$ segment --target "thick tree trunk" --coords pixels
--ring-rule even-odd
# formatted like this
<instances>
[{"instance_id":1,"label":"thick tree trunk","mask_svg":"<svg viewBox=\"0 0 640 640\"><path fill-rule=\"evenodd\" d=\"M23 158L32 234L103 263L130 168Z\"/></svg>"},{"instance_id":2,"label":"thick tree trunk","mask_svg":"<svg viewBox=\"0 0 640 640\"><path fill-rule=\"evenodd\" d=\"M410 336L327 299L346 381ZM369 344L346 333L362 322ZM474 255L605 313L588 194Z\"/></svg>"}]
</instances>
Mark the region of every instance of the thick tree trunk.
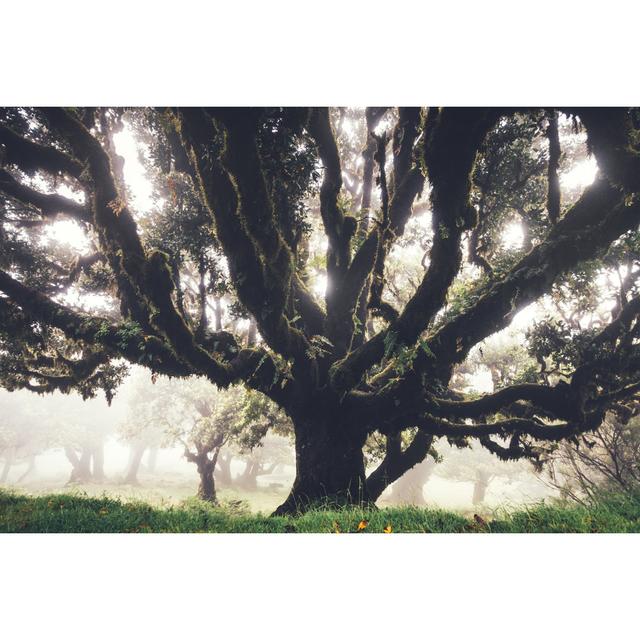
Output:
<instances>
[{"instance_id":1,"label":"thick tree trunk","mask_svg":"<svg viewBox=\"0 0 640 640\"><path fill-rule=\"evenodd\" d=\"M294 420L296 439L296 476L290 494L284 503L278 507L273 515L282 515L305 511L314 506L339 507L349 505L371 506L373 504L368 495L365 478L365 463L362 449L365 438L364 434L356 438L350 431L349 425L339 424L329 418L311 420L307 418L303 420Z\"/></svg>"},{"instance_id":2,"label":"thick tree trunk","mask_svg":"<svg viewBox=\"0 0 640 640\"><path fill-rule=\"evenodd\" d=\"M217 504L217 499L215 487L214 473L215 463L207 458L206 455L197 461L197 468L200 479L200 482L198 490L198 497L202 500L216 504Z\"/></svg>"}]
</instances>

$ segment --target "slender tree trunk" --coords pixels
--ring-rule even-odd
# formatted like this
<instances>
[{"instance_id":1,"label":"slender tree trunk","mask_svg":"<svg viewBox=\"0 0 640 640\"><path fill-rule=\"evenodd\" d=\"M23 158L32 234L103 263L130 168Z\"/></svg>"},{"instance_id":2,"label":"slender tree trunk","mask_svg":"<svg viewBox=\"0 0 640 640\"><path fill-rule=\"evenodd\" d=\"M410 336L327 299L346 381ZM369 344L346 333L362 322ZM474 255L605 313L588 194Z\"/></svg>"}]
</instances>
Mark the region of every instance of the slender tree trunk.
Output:
<instances>
[{"instance_id":1,"label":"slender tree trunk","mask_svg":"<svg viewBox=\"0 0 640 640\"><path fill-rule=\"evenodd\" d=\"M11 448L6 450L6 455L5 462L3 468L2 474L0 477L0 483L6 483L12 466L15 458L15 450L12 446Z\"/></svg>"},{"instance_id":2,"label":"slender tree trunk","mask_svg":"<svg viewBox=\"0 0 640 640\"><path fill-rule=\"evenodd\" d=\"M137 475L142 459L144 453L146 449L146 445L139 443L133 444L133 446L129 463L124 480L124 484L138 484Z\"/></svg>"},{"instance_id":3,"label":"slender tree trunk","mask_svg":"<svg viewBox=\"0 0 640 640\"><path fill-rule=\"evenodd\" d=\"M214 304L215 328L218 332L223 330L223 324L222 320L223 316L223 310L220 297L215 297Z\"/></svg>"},{"instance_id":4,"label":"slender tree trunk","mask_svg":"<svg viewBox=\"0 0 640 640\"><path fill-rule=\"evenodd\" d=\"M275 511L274 516L305 511L315 505L334 506L357 505L369 506L373 504L368 495L365 478L365 464L362 449L365 438L364 434L355 437L350 431L349 425L340 424L333 417L294 419L296 438L296 476L290 494L284 503Z\"/></svg>"},{"instance_id":5,"label":"slender tree trunk","mask_svg":"<svg viewBox=\"0 0 640 640\"><path fill-rule=\"evenodd\" d=\"M155 446L149 448L147 462L147 470L151 473L155 473L157 465L157 459L159 447Z\"/></svg>"},{"instance_id":6,"label":"slender tree trunk","mask_svg":"<svg viewBox=\"0 0 640 640\"><path fill-rule=\"evenodd\" d=\"M472 499L472 503L474 506L479 505L483 503L485 499L490 480L490 477L486 474L479 472L474 483L474 487Z\"/></svg>"},{"instance_id":7,"label":"slender tree trunk","mask_svg":"<svg viewBox=\"0 0 640 640\"><path fill-rule=\"evenodd\" d=\"M93 448L92 454L93 462L92 468L93 472L93 477L94 481L98 482L102 482L105 480L104 465L104 443L101 442Z\"/></svg>"},{"instance_id":8,"label":"slender tree trunk","mask_svg":"<svg viewBox=\"0 0 640 640\"><path fill-rule=\"evenodd\" d=\"M35 454L31 454L27 460L27 467L23 474L18 478L17 482L19 483L23 481L31 474L32 474L35 469L35 462L36 458Z\"/></svg>"},{"instance_id":9,"label":"slender tree trunk","mask_svg":"<svg viewBox=\"0 0 640 640\"><path fill-rule=\"evenodd\" d=\"M546 132L549 144L549 151L548 170L547 174L548 180L547 207L550 220L555 224L559 219L561 208L561 192L558 172L560 161L561 151L558 126L558 113L554 110L548 111L548 127Z\"/></svg>"},{"instance_id":10,"label":"slender tree trunk","mask_svg":"<svg viewBox=\"0 0 640 640\"><path fill-rule=\"evenodd\" d=\"M260 464L251 459L248 459L244 470L242 474L238 479L238 483L244 488L248 490L257 490L257 477Z\"/></svg>"}]
</instances>

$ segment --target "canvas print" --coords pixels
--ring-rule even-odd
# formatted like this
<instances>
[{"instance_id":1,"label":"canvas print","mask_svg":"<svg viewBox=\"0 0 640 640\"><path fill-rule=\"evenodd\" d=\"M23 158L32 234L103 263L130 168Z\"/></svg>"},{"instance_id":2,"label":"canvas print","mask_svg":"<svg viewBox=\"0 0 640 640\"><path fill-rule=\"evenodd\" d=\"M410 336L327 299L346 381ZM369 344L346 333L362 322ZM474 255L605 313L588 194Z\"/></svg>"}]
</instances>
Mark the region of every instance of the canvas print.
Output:
<instances>
[{"instance_id":1,"label":"canvas print","mask_svg":"<svg viewBox=\"0 0 640 640\"><path fill-rule=\"evenodd\" d=\"M639 531L640 525L640 108L499 107L5 107L0 116L0 532L490 533Z\"/></svg>"}]
</instances>

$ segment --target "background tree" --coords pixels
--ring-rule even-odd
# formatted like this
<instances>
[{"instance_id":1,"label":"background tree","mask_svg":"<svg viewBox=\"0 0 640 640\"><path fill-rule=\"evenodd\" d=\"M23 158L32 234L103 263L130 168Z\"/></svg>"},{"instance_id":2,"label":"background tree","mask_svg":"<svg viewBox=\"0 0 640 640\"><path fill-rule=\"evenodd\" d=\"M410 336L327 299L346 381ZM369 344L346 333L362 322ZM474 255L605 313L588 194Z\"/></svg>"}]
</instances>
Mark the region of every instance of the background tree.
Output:
<instances>
[{"instance_id":1,"label":"background tree","mask_svg":"<svg viewBox=\"0 0 640 640\"><path fill-rule=\"evenodd\" d=\"M35 406L29 405L25 400L24 394L10 394L3 390L0 393L0 458L2 466L0 473L0 484L9 483L12 479L19 483L24 480L35 471L36 457L55 443L55 435L48 430L47 416ZM20 475L16 478L10 478L13 466L20 466Z\"/></svg>"},{"instance_id":2,"label":"background tree","mask_svg":"<svg viewBox=\"0 0 640 640\"><path fill-rule=\"evenodd\" d=\"M460 449L454 446L442 454L441 463L434 466L433 475L451 481L472 483L473 487L470 499L473 506L477 507L483 505L488 491L492 482L497 479L510 484L516 483L532 487L536 484L536 478L531 465L526 461L520 460L501 462L482 447L466 447Z\"/></svg>"},{"instance_id":3,"label":"background tree","mask_svg":"<svg viewBox=\"0 0 640 640\"><path fill-rule=\"evenodd\" d=\"M290 440L284 436L272 435L265 437L251 449L240 450L240 457L245 461L245 468L237 478L237 482L243 489L254 490L258 489L258 477L274 474L287 465L293 465L295 461Z\"/></svg>"},{"instance_id":4,"label":"background tree","mask_svg":"<svg viewBox=\"0 0 640 640\"><path fill-rule=\"evenodd\" d=\"M640 489L640 435L638 418L634 417L629 421L623 421L610 414L598 431L562 443L550 450L544 477L551 486L559 490L563 496L579 502L589 501L598 497L602 492L613 491L635 497Z\"/></svg>"},{"instance_id":5,"label":"background tree","mask_svg":"<svg viewBox=\"0 0 640 640\"><path fill-rule=\"evenodd\" d=\"M516 383L479 396L452 387L454 373L476 345L509 326L519 311L569 284L590 263L598 276L626 267L640 218L637 119L633 109L513 109L400 108L387 115L389 128L375 129L376 110L366 109L367 143L375 140L373 189L379 194L380 207L359 219L351 215L344 189L345 162L333 128L340 109L214 108L140 110L46 108L1 110L0 117L2 216L0 291L0 376L5 387L44 391L77 388L87 396L102 388L109 400L123 376L122 360L177 377L201 376L221 388L241 381L281 406L294 422L297 478L279 513L303 509L314 502L371 503L385 487L426 456L435 438L472 439L502 459L540 458L540 443L559 441L599 429L609 408L627 406L636 395L640 378L636 340L639 300L631 293L608 314L599 332L574 331L570 340L576 356L561 379ZM205 240L207 257L219 247L220 267L233 300L254 326L253 332L225 320L218 330L207 313L212 267L205 265L204 296L198 253L176 255L156 247L143 219L160 220L162 208L180 208L180 189L190 190L189 221L196 215L198 234L181 219L190 246ZM170 195L148 212L138 211L123 182L123 162L115 152L115 133L135 117L147 134L147 156ZM404 235L416 201L427 193L429 224L422 228L423 272L405 304L394 307L388 296L386 267L395 246ZM598 161L600 174L573 202L558 190L563 153L560 120L566 118L586 131L588 148ZM323 301L308 269L310 244L304 237L315 229L322 229L326 278ZM495 241L513 214L526 224L532 242L516 247ZM367 476L363 451L366 440L376 432L387 440L381 464ZM75 249L49 234L62 215L82 238ZM198 275L199 303L185 305L183 272ZM491 267L472 265L467 247ZM494 172L503 186L496 200Z\"/></svg>"},{"instance_id":6,"label":"background tree","mask_svg":"<svg viewBox=\"0 0 640 640\"><path fill-rule=\"evenodd\" d=\"M111 416L105 412L107 405L101 398L87 402L59 393L50 395L35 402L22 392L11 394L3 391L0 395L4 418L0 431L0 455L5 461L2 476L6 481L12 465L27 463L26 469L17 481L23 481L36 470L35 463L38 456L53 451L62 451L71 467L68 483L105 482L104 459L104 444L112 433L117 412L113 410Z\"/></svg>"},{"instance_id":7,"label":"background tree","mask_svg":"<svg viewBox=\"0 0 640 640\"><path fill-rule=\"evenodd\" d=\"M280 442L267 444L266 452L262 451L263 440L270 429L282 433L291 429L282 411L265 397L237 386L225 390L212 388L208 381L198 378L183 380L160 376L151 380L141 376L138 380L136 390L130 397L130 414L122 430L139 445L137 450L144 452L150 441L167 446L178 444L183 448L185 458L196 466L200 480L198 495L203 500L216 503L215 471L223 448L230 449L238 455L244 455L247 461L245 471L238 480L246 488L255 489L257 476L272 472L264 465L268 457L276 465L282 463L284 454L279 450ZM223 469L229 473L228 484L232 482L230 469ZM142 457L141 453L136 459L138 466ZM262 452L254 453L258 448Z\"/></svg>"},{"instance_id":8,"label":"background tree","mask_svg":"<svg viewBox=\"0 0 640 640\"><path fill-rule=\"evenodd\" d=\"M132 389L128 401L128 409L126 417L118 426L118 434L120 440L129 444L130 449L129 456L124 473L123 482L127 484L138 484L138 473L142 465L145 452L148 452L148 471L155 471L155 453L159 448L170 444L170 439L167 435L167 431L170 427L169 414L174 401L164 379L156 386L156 378L150 380L146 372L140 371L131 380Z\"/></svg>"},{"instance_id":9,"label":"background tree","mask_svg":"<svg viewBox=\"0 0 640 640\"><path fill-rule=\"evenodd\" d=\"M433 458L428 457L413 467L397 480L392 486L390 498L393 502L400 504L423 505L427 504L424 493L425 487L433 473L436 462Z\"/></svg>"}]
</instances>

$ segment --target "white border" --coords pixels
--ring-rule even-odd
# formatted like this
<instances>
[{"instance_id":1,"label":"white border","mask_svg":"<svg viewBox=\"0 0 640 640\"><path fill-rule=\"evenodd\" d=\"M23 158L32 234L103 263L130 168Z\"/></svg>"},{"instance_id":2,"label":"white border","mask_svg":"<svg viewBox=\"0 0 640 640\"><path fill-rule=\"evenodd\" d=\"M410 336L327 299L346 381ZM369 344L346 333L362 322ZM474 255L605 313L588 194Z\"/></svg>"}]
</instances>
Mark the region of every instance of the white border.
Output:
<instances>
[{"instance_id":1,"label":"white border","mask_svg":"<svg viewBox=\"0 0 640 640\"><path fill-rule=\"evenodd\" d=\"M84 535L35 536L19 535L0 537L2 623L3 637L56 637L104 639L123 638L190 638L199 637L307 639L390 638L476 638L538 640L542 638L631 638L637 627L638 536L626 535L372 535Z\"/></svg>"},{"instance_id":2,"label":"white border","mask_svg":"<svg viewBox=\"0 0 640 640\"><path fill-rule=\"evenodd\" d=\"M237 0L230 2L113 0L92 5L84 0L24 1L3 4L1 29L3 57L0 104L134 105L195 104L237 105L276 104L358 105L376 103L450 105L634 104L638 102L637 57L638 5L624 0L594 3L547 0L525 3L503 0L424 2L413 0L319 0L303 3L298 0Z\"/></svg>"}]
</instances>

